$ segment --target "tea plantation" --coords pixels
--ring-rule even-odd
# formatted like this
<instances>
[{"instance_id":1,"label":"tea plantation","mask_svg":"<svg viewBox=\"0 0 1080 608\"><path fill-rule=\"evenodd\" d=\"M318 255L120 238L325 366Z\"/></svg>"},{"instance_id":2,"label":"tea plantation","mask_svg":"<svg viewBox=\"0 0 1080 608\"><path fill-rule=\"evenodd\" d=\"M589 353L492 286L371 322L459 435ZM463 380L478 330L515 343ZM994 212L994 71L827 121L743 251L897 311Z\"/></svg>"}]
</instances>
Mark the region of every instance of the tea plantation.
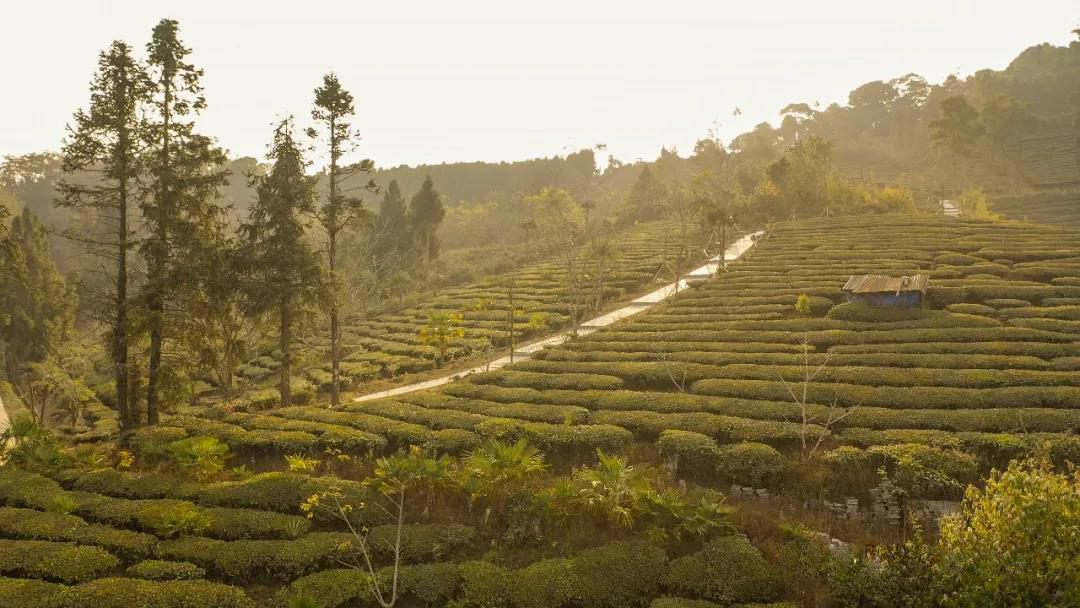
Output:
<instances>
[{"instance_id":1,"label":"tea plantation","mask_svg":"<svg viewBox=\"0 0 1080 608\"><path fill-rule=\"evenodd\" d=\"M1034 225L914 215L823 219L782 224L725 273L641 315L494 372L476 374L438 390L329 408L317 403L263 410L251 402L193 406L130 435L128 451L108 456L88 446L70 453L34 454L34 467L0 467L0 607L333 607L378 605L373 580L401 606L552 608L646 606L670 608L765 605L794 606L814 593L803 577L831 559L800 513L822 500L874 501L888 490L908 499L958 500L964 487L1018 456L1040 451L1056 462L1080 461L1080 235ZM430 353L411 340L422 314L503 296L492 281L448 291L420 307L349 328L354 362L393 366L397 374L430 363ZM856 273L930 274L925 308L886 311L845 303L844 281ZM648 226L627 246L608 297L645 285L657 271L659 226ZM557 282L539 267L515 273L522 300L544 313L565 314ZM733 513L721 496L733 488L791 498L788 525L755 520L756 502ZM395 512L382 502L387 488L370 482L406 470L419 482L402 512L399 574L393 578ZM868 522L862 536L818 511L813 523L850 541L888 538L890 521ZM502 337L500 321L478 313L467 321L475 335ZM374 578L357 560L352 526L368 539ZM348 505L345 518L326 504Z\"/></svg>"}]
</instances>

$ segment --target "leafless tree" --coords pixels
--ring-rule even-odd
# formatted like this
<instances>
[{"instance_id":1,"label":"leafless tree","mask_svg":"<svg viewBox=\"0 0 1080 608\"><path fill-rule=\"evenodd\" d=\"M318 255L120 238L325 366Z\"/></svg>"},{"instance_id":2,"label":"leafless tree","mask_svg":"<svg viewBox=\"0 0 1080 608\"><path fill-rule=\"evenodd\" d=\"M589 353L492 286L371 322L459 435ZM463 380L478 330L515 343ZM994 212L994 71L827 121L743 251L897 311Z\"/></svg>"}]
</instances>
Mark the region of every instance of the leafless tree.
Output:
<instances>
[{"instance_id":1,"label":"leafless tree","mask_svg":"<svg viewBox=\"0 0 1080 608\"><path fill-rule=\"evenodd\" d=\"M778 371L778 378L797 406L800 427L799 436L804 458L809 459L815 456L826 438L831 434L831 428L858 409L859 404L848 406L840 406L838 399L834 397L826 408L824 418L814 412L814 406L810 402L810 390L815 381L828 366L830 355L826 353L819 364L815 365L812 361L810 340L804 336L801 345L799 378L790 382Z\"/></svg>"}]
</instances>

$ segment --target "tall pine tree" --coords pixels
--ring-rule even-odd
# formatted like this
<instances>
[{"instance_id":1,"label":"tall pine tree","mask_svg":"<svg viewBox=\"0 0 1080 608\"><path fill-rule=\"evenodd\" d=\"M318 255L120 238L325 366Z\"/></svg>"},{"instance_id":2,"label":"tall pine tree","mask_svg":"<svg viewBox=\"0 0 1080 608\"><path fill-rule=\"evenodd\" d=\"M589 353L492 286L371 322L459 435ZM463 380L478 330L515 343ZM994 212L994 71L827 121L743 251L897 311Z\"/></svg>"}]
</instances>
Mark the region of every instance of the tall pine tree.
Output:
<instances>
[{"instance_id":1,"label":"tall pine tree","mask_svg":"<svg viewBox=\"0 0 1080 608\"><path fill-rule=\"evenodd\" d=\"M305 173L307 163L294 136L292 117L287 117L276 126L268 155L274 164L267 175L252 177L257 197L252 206L247 221L241 226L243 270L246 278L248 311L258 315L265 314L277 317L281 358L279 388L281 404L288 407L291 400L290 385L292 334L294 326L304 309L325 300L325 284L317 255L307 243L306 232L309 217L315 212L315 180Z\"/></svg>"},{"instance_id":2,"label":"tall pine tree","mask_svg":"<svg viewBox=\"0 0 1080 608\"><path fill-rule=\"evenodd\" d=\"M340 233L351 224L367 215L361 199L348 193L357 189L346 186L346 180L357 175L370 174L374 168L373 162L366 159L354 165L342 166L342 157L354 150L359 140L359 133L353 130L350 120L354 113L353 96L343 88L333 73L324 76L323 86L316 89L312 117L321 124L323 141L328 151L329 164L325 171L328 191L317 217L327 236L327 255L330 292L329 305L331 356L331 405L337 407L340 399L340 313L342 293L337 258ZM371 179L359 189L373 192L378 190ZM316 129L310 129L311 134L318 135Z\"/></svg>"},{"instance_id":3,"label":"tall pine tree","mask_svg":"<svg viewBox=\"0 0 1080 608\"><path fill-rule=\"evenodd\" d=\"M162 359L167 337L177 323L172 318L168 305L175 304L177 294L184 290L182 283L199 281L188 262L196 256L204 232L215 230L214 224L222 211L214 202L226 179L226 172L221 169L227 160L223 152L208 138L195 133L193 119L205 106L200 79L203 71L184 61L191 51L179 41L177 21L163 18L153 30L151 41L147 45L148 69L153 85L147 133L147 146L152 195L142 203L143 216L148 233L141 246L148 272L143 301L150 342L146 390L147 421L152 425L158 423ZM177 312L183 307L173 306Z\"/></svg>"},{"instance_id":4,"label":"tall pine tree","mask_svg":"<svg viewBox=\"0 0 1080 608\"><path fill-rule=\"evenodd\" d=\"M122 431L138 424L138 412L129 396L129 253L134 244L131 214L144 193L140 178L144 169L144 147L146 127L139 111L147 99L151 88L143 65L132 57L130 45L116 40L110 48L100 54L97 71L90 84L90 103L87 109L77 111L62 150L64 178L58 186L63 197L57 202L61 206L84 209L96 215L98 234L89 236L69 235L85 245L89 253L100 257L111 270L115 278L110 303L101 306L110 330L109 349L113 361L116 389L116 404ZM72 174L83 171L95 172L97 179L89 183L70 179Z\"/></svg>"},{"instance_id":5,"label":"tall pine tree","mask_svg":"<svg viewBox=\"0 0 1080 608\"><path fill-rule=\"evenodd\" d=\"M412 229L422 256L424 260L429 262L437 258L439 253L439 242L436 232L438 227L445 215L445 209L439 194L435 189L430 174L425 179L420 189L410 202L409 213Z\"/></svg>"}]
</instances>

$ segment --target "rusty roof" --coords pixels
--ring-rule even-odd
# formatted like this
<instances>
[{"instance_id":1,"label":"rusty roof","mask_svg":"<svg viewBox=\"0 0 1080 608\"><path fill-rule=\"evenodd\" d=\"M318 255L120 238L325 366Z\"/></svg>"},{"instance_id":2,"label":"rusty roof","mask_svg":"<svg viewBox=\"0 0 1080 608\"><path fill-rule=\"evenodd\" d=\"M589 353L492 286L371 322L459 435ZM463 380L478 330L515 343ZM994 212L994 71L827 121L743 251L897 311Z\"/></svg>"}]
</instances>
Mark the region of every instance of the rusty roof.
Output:
<instances>
[{"instance_id":1,"label":"rusty roof","mask_svg":"<svg viewBox=\"0 0 1080 608\"><path fill-rule=\"evenodd\" d=\"M907 291L918 291L925 294L928 286L928 275L919 274L912 276L891 277L883 275L852 275L841 289L854 293L899 293Z\"/></svg>"}]
</instances>

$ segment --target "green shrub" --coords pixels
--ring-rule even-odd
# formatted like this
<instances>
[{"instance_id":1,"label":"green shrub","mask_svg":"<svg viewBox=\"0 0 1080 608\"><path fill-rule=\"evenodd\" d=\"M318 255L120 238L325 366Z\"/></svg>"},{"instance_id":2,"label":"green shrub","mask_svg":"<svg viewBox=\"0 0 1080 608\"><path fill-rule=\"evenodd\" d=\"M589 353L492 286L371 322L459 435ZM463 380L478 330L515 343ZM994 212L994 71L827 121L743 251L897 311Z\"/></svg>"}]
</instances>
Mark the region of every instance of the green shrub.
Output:
<instances>
[{"instance_id":1,"label":"green shrub","mask_svg":"<svg viewBox=\"0 0 1080 608\"><path fill-rule=\"evenodd\" d=\"M665 554L656 547L640 542L620 542L581 552L572 558L542 560L514 573L514 585L512 591L512 605L521 608L556 608L575 604L584 608L614 608L624 606L644 606L659 589L666 562Z\"/></svg>"},{"instance_id":2,"label":"green shrub","mask_svg":"<svg viewBox=\"0 0 1080 608\"><path fill-rule=\"evenodd\" d=\"M117 555L128 558L139 558L149 554L157 540L153 537L147 534L111 528L107 526L96 524L88 524L81 518L75 516L51 513L28 509L5 507L0 509L0 535L33 540L66 541L82 545L99 546Z\"/></svg>"},{"instance_id":3,"label":"green shrub","mask_svg":"<svg viewBox=\"0 0 1080 608\"><path fill-rule=\"evenodd\" d=\"M893 445L869 447L868 452L875 461L886 467L891 480L914 497L959 499L968 483L974 483L979 477L978 462L974 456L959 450L939 448L920 444L898 444Z\"/></svg>"},{"instance_id":4,"label":"green shrub","mask_svg":"<svg viewBox=\"0 0 1080 608\"><path fill-rule=\"evenodd\" d=\"M431 453L458 455L469 451L478 446L481 442L480 436L473 432L461 429L444 429L435 432L423 445L423 449Z\"/></svg>"},{"instance_id":5,"label":"green shrub","mask_svg":"<svg viewBox=\"0 0 1080 608\"><path fill-rule=\"evenodd\" d=\"M216 437L197 436L179 440L168 444L168 451L172 458L173 462L181 472L192 475L199 479L205 479L217 474L223 469L225 460L229 457L229 448Z\"/></svg>"},{"instance_id":6,"label":"green shrub","mask_svg":"<svg viewBox=\"0 0 1080 608\"><path fill-rule=\"evenodd\" d=\"M649 608L721 608L719 604L703 600L696 600L683 598L667 597L662 597L654 600L649 604Z\"/></svg>"},{"instance_id":7,"label":"green shrub","mask_svg":"<svg viewBox=\"0 0 1080 608\"><path fill-rule=\"evenodd\" d=\"M730 483L757 488L769 486L775 483L784 469L784 460L782 455L773 447L760 443L745 442L719 446L716 469L718 474Z\"/></svg>"},{"instance_id":8,"label":"green shrub","mask_svg":"<svg viewBox=\"0 0 1080 608\"><path fill-rule=\"evenodd\" d=\"M184 537L159 543L155 550L155 555L162 559L192 562L206 569L209 573L233 580L244 581L263 575L285 581L291 580L317 570L345 556L347 544L353 537L346 533L314 532L293 540L253 540L225 541L200 537Z\"/></svg>"},{"instance_id":9,"label":"green shrub","mask_svg":"<svg viewBox=\"0 0 1080 608\"><path fill-rule=\"evenodd\" d=\"M962 266L985 263L987 260L982 258L965 254L952 252L947 252L934 257L932 261L936 264L940 264L956 266Z\"/></svg>"},{"instance_id":10,"label":"green shrub","mask_svg":"<svg viewBox=\"0 0 1080 608\"><path fill-rule=\"evenodd\" d=\"M985 305L990 306L996 309L1002 309L1020 307L1027 307L1032 306L1030 302L1026 300L1007 298L992 298L984 301Z\"/></svg>"},{"instance_id":11,"label":"green shrub","mask_svg":"<svg viewBox=\"0 0 1080 608\"><path fill-rule=\"evenodd\" d=\"M209 535L226 540L273 538L292 538L296 536L297 527L306 532L311 523L304 517L250 509L224 508L211 508L205 509L211 523Z\"/></svg>"},{"instance_id":12,"label":"green shrub","mask_svg":"<svg viewBox=\"0 0 1080 608\"><path fill-rule=\"evenodd\" d=\"M372 494L359 482L341 479L312 477L288 472L268 472L254 475L244 480L220 482L206 485L197 497L198 502L229 507L240 507L289 513L300 513L299 505L310 496L332 489L343 494L343 501L355 507L352 514L361 525L370 527L388 521L388 516L377 507ZM320 512L315 515L316 522L325 522L329 516Z\"/></svg>"},{"instance_id":13,"label":"green shrub","mask_svg":"<svg viewBox=\"0 0 1080 608\"><path fill-rule=\"evenodd\" d=\"M809 400L814 403L829 403L834 401L841 406L859 406L903 409L909 407L933 409L996 408L1020 407L1031 408L1070 408L1080 401L1080 386L1008 386L997 388L964 388L941 386L866 386L850 384L832 384L821 382L808 385ZM701 394L778 401L791 398L779 382L760 380L741 380L717 379L697 381L693 386L693 392ZM988 381L999 380L1005 375L1005 370L985 374ZM950 370L935 370L942 374Z\"/></svg>"},{"instance_id":14,"label":"green shrub","mask_svg":"<svg viewBox=\"0 0 1080 608\"><path fill-rule=\"evenodd\" d=\"M476 533L473 528L460 524L412 524L401 527L401 558L405 563L438 560L469 544ZM369 535L373 551L377 557L387 560L393 559L391 548L398 530L396 525L389 524L372 528Z\"/></svg>"},{"instance_id":15,"label":"green shrub","mask_svg":"<svg viewBox=\"0 0 1080 608\"><path fill-rule=\"evenodd\" d=\"M346 568L339 568L320 571L297 579L278 591L271 604L276 608L289 608L289 602L298 598L306 598L315 608L335 608L360 598L368 599L371 595L369 588L370 578L367 574L358 570Z\"/></svg>"},{"instance_id":16,"label":"green shrub","mask_svg":"<svg viewBox=\"0 0 1080 608\"><path fill-rule=\"evenodd\" d=\"M86 522L80 518L72 515L46 512L30 509L3 507L0 511L0 536L40 540L69 541L77 528L85 526Z\"/></svg>"},{"instance_id":17,"label":"green shrub","mask_svg":"<svg viewBox=\"0 0 1080 608\"><path fill-rule=\"evenodd\" d=\"M290 394L291 402L296 405L304 405L310 403L314 398L317 392L316 387L309 381L303 378L293 377L290 380Z\"/></svg>"},{"instance_id":18,"label":"green shrub","mask_svg":"<svg viewBox=\"0 0 1080 608\"><path fill-rule=\"evenodd\" d=\"M76 490L124 498L138 499L155 498L177 498L190 499L196 495L201 485L189 479L169 473L129 473L107 468L91 471L77 471L70 481L57 477L63 484Z\"/></svg>"},{"instance_id":19,"label":"green shrub","mask_svg":"<svg viewBox=\"0 0 1080 608\"><path fill-rule=\"evenodd\" d=\"M97 547L79 546L69 543L46 541L0 539L0 573L55 580L68 583L73 583L93 579L115 568L120 564L120 560L111 554Z\"/></svg>"},{"instance_id":20,"label":"green shrub","mask_svg":"<svg viewBox=\"0 0 1080 608\"><path fill-rule=\"evenodd\" d=\"M834 301L829 298L815 295L809 297L808 301L810 313L817 316L822 316L827 314L834 305Z\"/></svg>"},{"instance_id":21,"label":"green shrub","mask_svg":"<svg viewBox=\"0 0 1080 608\"><path fill-rule=\"evenodd\" d=\"M145 560L127 568L126 573L135 578L157 581L200 579L205 576L205 570L191 563L156 560Z\"/></svg>"},{"instance_id":22,"label":"green shrub","mask_svg":"<svg viewBox=\"0 0 1080 608\"><path fill-rule=\"evenodd\" d=\"M975 315L990 317L996 317L998 311L993 307L980 304L959 303L957 304L950 304L945 307L947 311L964 314Z\"/></svg>"},{"instance_id":23,"label":"green shrub","mask_svg":"<svg viewBox=\"0 0 1080 608\"><path fill-rule=\"evenodd\" d=\"M347 409L353 412L361 412L422 425L434 430L449 429L461 429L472 430L486 418L479 415L451 410L429 409L406 403L384 400L373 400L354 404Z\"/></svg>"},{"instance_id":24,"label":"green shrub","mask_svg":"<svg viewBox=\"0 0 1080 608\"><path fill-rule=\"evenodd\" d=\"M156 582L130 578L104 578L70 588L62 595L62 606L85 608L192 608L196 607L219 608L255 608L255 603L240 588L202 580L184 580Z\"/></svg>"},{"instance_id":25,"label":"green shrub","mask_svg":"<svg viewBox=\"0 0 1080 608\"><path fill-rule=\"evenodd\" d=\"M608 424L568 425L559 425L494 418L487 420L476 428L481 436L507 441L515 441L522 438L539 447L550 456L571 459L587 459L592 457L598 448L611 453L622 451L632 441L632 434L624 428Z\"/></svg>"},{"instance_id":26,"label":"green shrub","mask_svg":"<svg viewBox=\"0 0 1080 608\"><path fill-rule=\"evenodd\" d=\"M659 591L667 564L667 559L663 551L650 543L637 541L613 543L578 553L573 558L573 571L578 583L577 599L581 606L588 608L642 606Z\"/></svg>"},{"instance_id":27,"label":"green shrub","mask_svg":"<svg viewBox=\"0 0 1080 608\"><path fill-rule=\"evenodd\" d=\"M301 406L275 409L271 414L284 418L306 420L350 427L386 437L389 450L411 445L421 445L431 438L432 431L421 425L363 413L334 411L314 406Z\"/></svg>"},{"instance_id":28,"label":"green shrub","mask_svg":"<svg viewBox=\"0 0 1080 608\"><path fill-rule=\"evenodd\" d=\"M863 322L890 322L918 320L925 317L924 310L917 308L899 308L874 306L863 302L846 302L832 307L827 314L827 318L833 320Z\"/></svg>"},{"instance_id":29,"label":"green shrub","mask_svg":"<svg viewBox=\"0 0 1080 608\"><path fill-rule=\"evenodd\" d=\"M656 443L659 454L666 461L672 465L677 476L702 481L710 479L717 466L720 451L715 441L707 435L690 431L667 429L661 433Z\"/></svg>"},{"instance_id":30,"label":"green shrub","mask_svg":"<svg viewBox=\"0 0 1080 608\"><path fill-rule=\"evenodd\" d=\"M666 588L677 593L684 593L722 603L768 602L777 599L779 588L777 574L744 536L729 536L710 541L701 551L672 561L667 575Z\"/></svg>"},{"instance_id":31,"label":"green shrub","mask_svg":"<svg viewBox=\"0 0 1080 608\"><path fill-rule=\"evenodd\" d=\"M409 565L402 567L399 572L399 583L400 589L404 596L414 599L424 606L445 606L453 599L461 585L461 575L460 568L456 563L440 563ZM392 571L384 571L379 574L385 578L386 585L382 588L388 588L392 582Z\"/></svg>"},{"instance_id":32,"label":"green shrub","mask_svg":"<svg viewBox=\"0 0 1080 608\"><path fill-rule=\"evenodd\" d=\"M1019 281L1028 281L1044 283L1048 283L1053 279L1063 275L1070 276L1076 272L1053 267L1041 266L1017 266L1012 268L1008 274L1008 278Z\"/></svg>"},{"instance_id":33,"label":"green shrub","mask_svg":"<svg viewBox=\"0 0 1080 608\"><path fill-rule=\"evenodd\" d=\"M796 423L772 420L758 420L733 416L724 416L702 412L670 413L661 413L646 411L598 411L590 418L591 422L616 425L633 430L635 434L645 439L654 440L665 430L672 429L691 431L712 437L719 441L769 441L783 444L798 440L800 426ZM811 432L824 430L816 425L810 425Z\"/></svg>"},{"instance_id":34,"label":"green shrub","mask_svg":"<svg viewBox=\"0 0 1080 608\"><path fill-rule=\"evenodd\" d=\"M187 535L200 535L209 527L212 520L209 514L205 511L192 505L181 504L164 509L157 514L154 524L155 532L160 536L164 538Z\"/></svg>"},{"instance_id":35,"label":"green shrub","mask_svg":"<svg viewBox=\"0 0 1080 608\"><path fill-rule=\"evenodd\" d=\"M136 453L148 455L154 457L164 457L167 453L167 446L186 437L188 433L183 429L178 427L153 425L136 428L130 433L127 440L128 444Z\"/></svg>"},{"instance_id":36,"label":"green shrub","mask_svg":"<svg viewBox=\"0 0 1080 608\"><path fill-rule=\"evenodd\" d=\"M63 605L60 600L68 588L66 585L30 579L0 577L0 606L7 608L61 608Z\"/></svg>"},{"instance_id":37,"label":"green shrub","mask_svg":"<svg viewBox=\"0 0 1080 608\"><path fill-rule=\"evenodd\" d=\"M280 394L277 388L264 388L245 395L242 399L242 404L237 404L233 407L238 410L264 410L274 407L280 403Z\"/></svg>"},{"instance_id":38,"label":"green shrub","mask_svg":"<svg viewBox=\"0 0 1080 608\"><path fill-rule=\"evenodd\" d=\"M583 390L595 389L602 390L616 390L622 387L622 380L615 377L596 374L578 373L563 373L558 375L510 370L493 371L477 373L469 376L469 381L475 384L489 384L506 387L524 387L542 389L560 389Z\"/></svg>"},{"instance_id":39,"label":"green shrub","mask_svg":"<svg viewBox=\"0 0 1080 608\"><path fill-rule=\"evenodd\" d=\"M809 298L809 296L805 294L799 294L795 302L795 310L797 313L807 315L811 313Z\"/></svg>"},{"instance_id":40,"label":"green shrub","mask_svg":"<svg viewBox=\"0 0 1080 608\"><path fill-rule=\"evenodd\" d=\"M470 608L509 608L515 578L513 572L501 566L485 561L469 561L461 564L461 599L464 605Z\"/></svg>"}]
</instances>

